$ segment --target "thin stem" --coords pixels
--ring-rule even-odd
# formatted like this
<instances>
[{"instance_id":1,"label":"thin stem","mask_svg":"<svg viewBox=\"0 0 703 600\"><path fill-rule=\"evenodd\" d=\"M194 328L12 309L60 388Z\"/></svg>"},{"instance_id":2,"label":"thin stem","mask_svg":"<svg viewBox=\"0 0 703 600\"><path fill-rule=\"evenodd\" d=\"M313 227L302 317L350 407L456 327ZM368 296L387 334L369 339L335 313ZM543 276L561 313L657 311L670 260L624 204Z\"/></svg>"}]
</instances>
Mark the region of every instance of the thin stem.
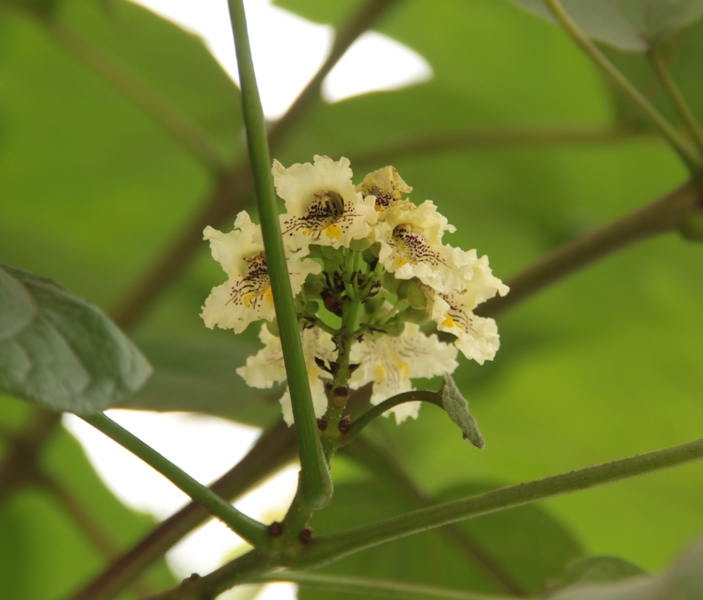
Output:
<instances>
[{"instance_id":1,"label":"thin stem","mask_svg":"<svg viewBox=\"0 0 703 600\"><path fill-rule=\"evenodd\" d=\"M591 127L527 127L492 129L470 129L462 131L450 131L420 135L351 156L352 162L357 168L360 164L377 166L395 161L400 157L419 155L424 156L429 154L476 148L483 150L492 147L513 147L520 144L535 146L539 145L598 144L644 137L648 134L621 127L608 126L603 128Z\"/></svg>"},{"instance_id":2,"label":"thin stem","mask_svg":"<svg viewBox=\"0 0 703 600\"><path fill-rule=\"evenodd\" d=\"M654 46L647 54L649 60L662 86L668 94L673 103L687 127L699 152L703 154L703 133L697 120L688 103L673 79L666 65Z\"/></svg>"},{"instance_id":3,"label":"thin stem","mask_svg":"<svg viewBox=\"0 0 703 600\"><path fill-rule=\"evenodd\" d=\"M226 168L226 158L207 133L169 101L141 80L102 48L82 36L76 31L53 19L38 19L44 28L57 42L91 68L103 79L128 98L167 133L211 171L220 172Z\"/></svg>"},{"instance_id":4,"label":"thin stem","mask_svg":"<svg viewBox=\"0 0 703 600\"><path fill-rule=\"evenodd\" d=\"M311 508L318 509L327 505L332 497L333 484L320 442L291 286L281 232L277 202L270 171L271 165L265 127L265 121L258 90L249 42L243 0L229 0L228 4L235 43L241 87L242 103L250 159L255 186L267 261L287 377L298 441L301 466L300 485L303 499Z\"/></svg>"},{"instance_id":5,"label":"thin stem","mask_svg":"<svg viewBox=\"0 0 703 600\"><path fill-rule=\"evenodd\" d=\"M106 569L74 595L70 600L108 600L124 589L177 542L199 525L208 519L210 515L197 502L192 502L161 523L143 539L138 542L123 554ZM230 500L240 495L295 458L296 446L293 431L280 420L273 428L263 433L246 457L211 486L212 491L222 497Z\"/></svg>"},{"instance_id":6,"label":"thin stem","mask_svg":"<svg viewBox=\"0 0 703 600\"><path fill-rule=\"evenodd\" d=\"M416 401L423 401L442 407L442 400L440 395L436 392L425 390L416 390L412 391L404 392L385 400L369 409L353 422L347 433L342 436L342 445L345 446L354 441L364 428L374 420L382 415L387 411L401 404Z\"/></svg>"},{"instance_id":7,"label":"thin stem","mask_svg":"<svg viewBox=\"0 0 703 600\"><path fill-rule=\"evenodd\" d=\"M297 569L311 569L339 559L352 553L416 533L470 518L492 513L579 491L700 460L703 456L703 438L692 442L547 478L500 489L404 514L393 518L339 533L316 538L315 543L307 546L292 566Z\"/></svg>"},{"instance_id":8,"label":"thin stem","mask_svg":"<svg viewBox=\"0 0 703 600\"><path fill-rule=\"evenodd\" d=\"M623 90L649 117L693 172L697 170L703 165L703 158L696 148L690 145L640 91L636 89L628 79L622 74L581 30L564 9L559 0L543 0L556 19L575 42L580 46L593 62Z\"/></svg>"},{"instance_id":9,"label":"thin stem","mask_svg":"<svg viewBox=\"0 0 703 600\"><path fill-rule=\"evenodd\" d=\"M678 230L685 215L699 204L703 190L703 180L696 178L647 205L582 237L560 246L507 281L511 292L503 297L495 297L478 307L475 313L484 316L494 316L500 312L520 303L558 280L599 259L638 241L663 233Z\"/></svg>"},{"instance_id":10,"label":"thin stem","mask_svg":"<svg viewBox=\"0 0 703 600\"><path fill-rule=\"evenodd\" d=\"M344 455L349 457L375 475L377 481L400 492L403 497L414 503L417 508L437 505L435 501L421 490L393 456L375 445L370 444L365 438L345 449ZM498 589L515 596L527 596L526 592L518 581L509 573L465 530L455 524L451 524L442 528L441 532L465 555L466 559L478 567L487 579L496 585Z\"/></svg>"},{"instance_id":11,"label":"thin stem","mask_svg":"<svg viewBox=\"0 0 703 600\"><path fill-rule=\"evenodd\" d=\"M270 538L267 528L262 524L241 512L172 463L141 440L101 413L96 413L89 415L78 415L85 421L134 454L168 479L194 500L201 504L204 508L227 524L233 531L253 546L259 548L267 548L270 544Z\"/></svg>"},{"instance_id":12,"label":"thin stem","mask_svg":"<svg viewBox=\"0 0 703 600\"><path fill-rule=\"evenodd\" d=\"M280 581L286 581L295 583L303 589L325 591L333 593L349 593L367 596L382 597L400 600L514 600L513 596L509 597L483 594L415 584L409 584L392 581L301 572L280 571L261 575L252 580L251 583L260 583Z\"/></svg>"}]
</instances>

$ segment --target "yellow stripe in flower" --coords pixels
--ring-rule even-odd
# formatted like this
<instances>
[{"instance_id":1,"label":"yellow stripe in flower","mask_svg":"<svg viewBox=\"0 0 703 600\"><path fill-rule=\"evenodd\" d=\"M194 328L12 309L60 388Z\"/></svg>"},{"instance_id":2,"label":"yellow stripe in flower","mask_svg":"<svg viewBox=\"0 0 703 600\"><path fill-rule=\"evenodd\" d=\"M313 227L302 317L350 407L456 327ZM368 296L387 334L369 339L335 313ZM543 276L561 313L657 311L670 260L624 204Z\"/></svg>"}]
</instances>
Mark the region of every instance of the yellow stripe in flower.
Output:
<instances>
[{"instance_id":1,"label":"yellow stripe in flower","mask_svg":"<svg viewBox=\"0 0 703 600\"><path fill-rule=\"evenodd\" d=\"M334 223L333 223L323 229L324 233L331 239L336 240L340 239L342 235L342 232L340 227Z\"/></svg>"}]
</instances>

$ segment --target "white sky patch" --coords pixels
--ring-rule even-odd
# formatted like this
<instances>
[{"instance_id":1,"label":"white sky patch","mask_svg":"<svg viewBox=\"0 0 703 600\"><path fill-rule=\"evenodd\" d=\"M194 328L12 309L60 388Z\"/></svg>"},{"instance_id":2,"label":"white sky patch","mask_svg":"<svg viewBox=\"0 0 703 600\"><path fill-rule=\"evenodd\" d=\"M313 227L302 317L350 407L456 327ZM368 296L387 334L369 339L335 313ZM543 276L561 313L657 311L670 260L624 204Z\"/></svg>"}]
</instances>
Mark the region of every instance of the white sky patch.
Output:
<instances>
[{"instance_id":1,"label":"white sky patch","mask_svg":"<svg viewBox=\"0 0 703 600\"><path fill-rule=\"evenodd\" d=\"M160 413L120 410L107 411L109 417L141 439L203 484L208 484L226 472L248 452L259 434L257 429L216 418L184 413ZM161 475L132 454L74 415L66 414L63 420L65 426L83 445L90 460L108 487L123 503L162 520L189 502L189 498ZM212 520L187 536L167 554L168 562L178 577L185 577L194 572L206 574L222 565L243 543L225 524ZM252 517L266 522L282 518L295 493L298 467L291 465L249 492L235 503L236 507Z\"/></svg>"},{"instance_id":2,"label":"white sky patch","mask_svg":"<svg viewBox=\"0 0 703 600\"><path fill-rule=\"evenodd\" d=\"M322 64L332 45L333 30L330 26L318 25L270 4L267 0L245 0L249 34L263 108L267 118L276 119L283 114ZM358 39L330 73L323 84L322 96L326 101L333 102L372 91L394 90L426 81L432 78L431 66L423 57L406 46L378 33L368 32ZM141 4L201 36L212 53L234 80L238 81L236 60L226 0L138 0Z\"/></svg>"}]
</instances>

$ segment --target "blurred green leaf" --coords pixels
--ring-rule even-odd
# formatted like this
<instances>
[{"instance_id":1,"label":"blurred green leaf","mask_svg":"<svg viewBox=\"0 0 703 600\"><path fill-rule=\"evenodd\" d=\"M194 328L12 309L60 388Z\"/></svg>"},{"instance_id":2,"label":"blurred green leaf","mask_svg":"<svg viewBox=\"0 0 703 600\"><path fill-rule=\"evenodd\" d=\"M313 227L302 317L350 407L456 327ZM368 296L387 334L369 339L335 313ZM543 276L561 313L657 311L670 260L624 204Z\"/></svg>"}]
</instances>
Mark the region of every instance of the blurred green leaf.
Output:
<instances>
[{"instance_id":1,"label":"blurred green leaf","mask_svg":"<svg viewBox=\"0 0 703 600\"><path fill-rule=\"evenodd\" d=\"M140 339L140 346L154 368L154 373L144 387L120 403L118 407L157 411L189 411L215 415L250 425L262 427L269 425L273 419L280 418L280 407L278 402L283 390L260 390L248 387L235 369L244 364L248 356L257 353L257 345L243 343L233 337L228 343L222 340L164 339Z\"/></svg>"},{"instance_id":2,"label":"blurred green leaf","mask_svg":"<svg viewBox=\"0 0 703 600\"><path fill-rule=\"evenodd\" d=\"M656 577L628 576L624 581L606 584L591 584L577 583L573 586L562 590L553 596L548 596L554 600L652 600L695 599L703 597L703 540L699 539L682 554L665 573Z\"/></svg>"},{"instance_id":3,"label":"blurred green leaf","mask_svg":"<svg viewBox=\"0 0 703 600\"><path fill-rule=\"evenodd\" d=\"M608 556L589 556L575 561L569 565L563 576L556 582L550 585L550 592L554 593L558 590L579 584L615 582L632 577L647 575L646 571L628 561L618 557Z\"/></svg>"},{"instance_id":4,"label":"blurred green leaf","mask_svg":"<svg viewBox=\"0 0 703 600\"><path fill-rule=\"evenodd\" d=\"M89 413L105 409L143 385L151 373L151 367L135 346L98 308L70 293L51 280L37 276L22 270L0 265L0 389L18 397L32 401L55 410L79 413Z\"/></svg>"},{"instance_id":5,"label":"blurred green leaf","mask_svg":"<svg viewBox=\"0 0 703 600\"><path fill-rule=\"evenodd\" d=\"M465 590L506 593L478 564L477 557L497 571L505 574L515 585L529 593L539 592L545 581L561 572L566 564L580 554L579 546L565 529L541 509L527 506L463 522L456 526L465 538L462 542L446 528L415 535L352 555L322 569L322 573L381 578ZM392 487L379 482L336 485L333 501L327 509L316 514L312 524L317 534L373 522L418 507ZM437 501L447 501L485 491L489 486L465 484L437 496ZM298 597L307 600L325 597L323 593L301 589ZM334 598L353 599L353 595L338 593ZM472 559L465 550L471 546Z\"/></svg>"},{"instance_id":6,"label":"blurred green leaf","mask_svg":"<svg viewBox=\"0 0 703 600\"><path fill-rule=\"evenodd\" d=\"M658 41L692 24L703 16L703 2L699 0L587 0L561 0L565 10L584 33L589 37L625 51L636 52L646 52ZM542 0L512 0L513 2L550 21L554 21L553 16Z\"/></svg>"}]
</instances>

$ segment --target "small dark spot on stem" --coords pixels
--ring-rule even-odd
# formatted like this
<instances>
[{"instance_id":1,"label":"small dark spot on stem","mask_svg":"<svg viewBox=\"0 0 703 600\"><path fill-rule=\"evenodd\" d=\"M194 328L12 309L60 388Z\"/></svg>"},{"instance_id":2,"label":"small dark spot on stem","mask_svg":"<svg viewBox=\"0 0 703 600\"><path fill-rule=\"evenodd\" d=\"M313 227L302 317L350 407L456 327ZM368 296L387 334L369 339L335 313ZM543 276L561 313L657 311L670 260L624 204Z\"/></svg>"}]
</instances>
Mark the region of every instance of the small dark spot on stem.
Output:
<instances>
[{"instance_id":1,"label":"small dark spot on stem","mask_svg":"<svg viewBox=\"0 0 703 600\"><path fill-rule=\"evenodd\" d=\"M304 544L308 543L312 538L313 534L313 532L312 528L306 528L301 531L301 532L299 536L299 540Z\"/></svg>"},{"instance_id":2,"label":"small dark spot on stem","mask_svg":"<svg viewBox=\"0 0 703 600\"><path fill-rule=\"evenodd\" d=\"M336 387L333 392L333 396L345 397L345 398L349 396L349 390L348 386L342 385L337 387Z\"/></svg>"},{"instance_id":3,"label":"small dark spot on stem","mask_svg":"<svg viewBox=\"0 0 703 600\"><path fill-rule=\"evenodd\" d=\"M327 427L327 422L322 418L318 418L317 420L317 424L319 431L325 431Z\"/></svg>"},{"instance_id":4,"label":"small dark spot on stem","mask_svg":"<svg viewBox=\"0 0 703 600\"><path fill-rule=\"evenodd\" d=\"M281 536L283 532L283 524L277 521L273 521L268 527L269 534L274 538L277 538Z\"/></svg>"},{"instance_id":5,"label":"small dark spot on stem","mask_svg":"<svg viewBox=\"0 0 703 600\"><path fill-rule=\"evenodd\" d=\"M338 426L340 431L340 432L344 434L348 432L351 427L351 419L349 415L345 415L340 421Z\"/></svg>"}]
</instances>

